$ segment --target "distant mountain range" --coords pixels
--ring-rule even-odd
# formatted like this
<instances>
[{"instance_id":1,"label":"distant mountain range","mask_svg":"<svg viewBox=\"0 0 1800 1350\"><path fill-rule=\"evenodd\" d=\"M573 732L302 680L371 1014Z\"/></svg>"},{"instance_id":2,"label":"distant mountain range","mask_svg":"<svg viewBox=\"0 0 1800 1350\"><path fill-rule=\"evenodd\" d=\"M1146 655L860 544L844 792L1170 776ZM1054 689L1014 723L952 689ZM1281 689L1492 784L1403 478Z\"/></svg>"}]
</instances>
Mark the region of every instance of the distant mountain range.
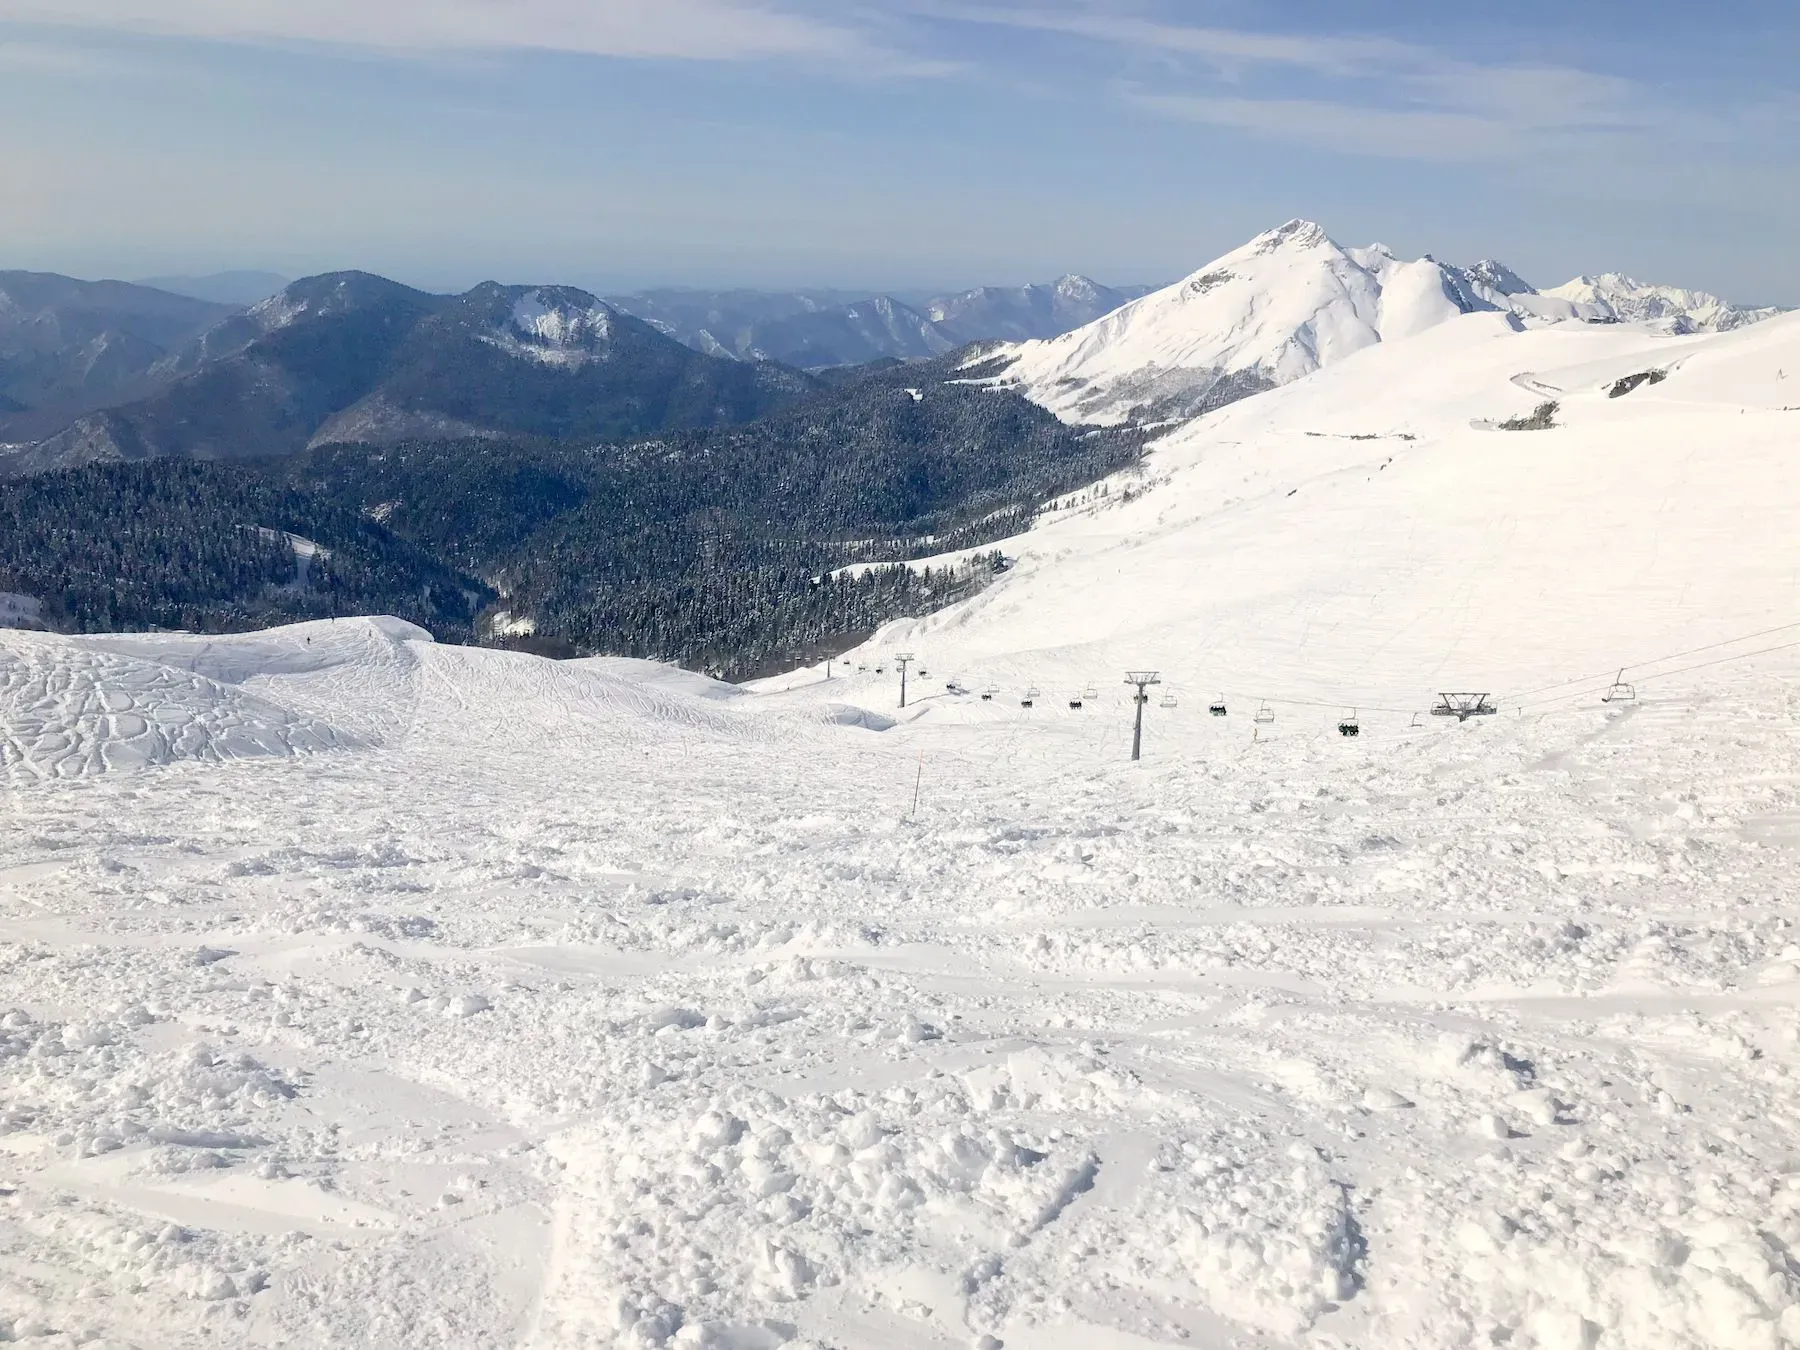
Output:
<instances>
[{"instance_id":1,"label":"distant mountain range","mask_svg":"<svg viewBox=\"0 0 1800 1350\"><path fill-rule=\"evenodd\" d=\"M442 296L355 271L304 279L245 309L114 282L0 273L0 498L0 584L54 627L235 627L348 606L389 608L472 640L544 642L546 651L656 655L739 676L837 650L890 617L925 611L988 581L1005 563L984 550L1029 531L1047 501L1086 491L1097 501L1161 425L1304 379L1382 343L1479 326L1496 339L1636 326L1634 341L1688 348L1682 334L1741 327L1769 316L1704 294L1603 275L1544 292L1492 259L1465 266L1336 244L1320 226L1298 219L1260 235L1172 286L1137 297L1080 279L930 299L830 292L656 292L607 300L573 287L485 285Z\"/></svg>"},{"instance_id":2,"label":"distant mountain range","mask_svg":"<svg viewBox=\"0 0 1800 1350\"><path fill-rule=\"evenodd\" d=\"M1376 343L1411 336L1460 315L1484 310L1508 313L1516 323L1639 324L1671 333L1717 331L1757 321L1779 311L1739 309L1703 292L1646 286L1610 274L1541 293L1500 262L1486 260L1466 268L1429 257L1406 262L1381 245L1341 247L1316 223L1294 219L1215 260L1186 278L1055 338L991 345L981 350L969 367L1072 421L1102 423L1166 421L1192 417L1259 391L1290 383Z\"/></svg>"},{"instance_id":3,"label":"distant mountain range","mask_svg":"<svg viewBox=\"0 0 1800 1350\"><path fill-rule=\"evenodd\" d=\"M1048 338L1076 328L1148 292L1148 287L1110 288L1080 276L1067 276L1052 284L985 288L925 299L821 290L784 292L656 290L609 297L609 303L649 322L676 339L703 352L742 359L774 360L805 369L821 369L887 358L906 360L928 359L978 340Z\"/></svg>"},{"instance_id":4,"label":"distant mountain range","mask_svg":"<svg viewBox=\"0 0 1800 1350\"><path fill-rule=\"evenodd\" d=\"M0 271L0 441L27 439L55 432L80 413L124 399L141 390L151 369L232 313L232 307L114 281L82 281L52 274Z\"/></svg>"},{"instance_id":5,"label":"distant mountain range","mask_svg":"<svg viewBox=\"0 0 1800 1350\"><path fill-rule=\"evenodd\" d=\"M91 462L178 455L217 459L263 459L331 441L382 443L413 438L524 435L610 439L751 420L814 390L808 377L784 366L704 356L582 291L564 287L509 287L487 283L461 296L435 296L365 273L339 273L297 281L269 300L220 320L152 363L135 383L154 388L141 396L79 417L55 434L17 448L0 465L19 474Z\"/></svg>"},{"instance_id":6,"label":"distant mountain range","mask_svg":"<svg viewBox=\"0 0 1800 1350\"><path fill-rule=\"evenodd\" d=\"M247 308L132 284L0 272L0 475L169 455L219 459L261 459L328 444L522 436L610 441L750 422L830 387L865 363L925 361L973 347L984 374L1072 422L1148 422L1186 417L1304 375L1372 343L1410 335L1463 312L1498 309L1525 323L1632 323L1676 333L1739 327L1775 312L1736 307L1703 292L1647 285L1610 273L1541 292L1498 261L1459 267L1427 257L1406 262L1382 247L1343 248L1312 222L1289 221L1161 291L1110 288L1076 275L1045 285L982 288L933 298L818 291L649 291L606 299L573 287L481 285L462 295L436 295L363 272L334 273L293 282ZM163 280L221 294L278 280L263 273Z\"/></svg>"},{"instance_id":7,"label":"distant mountain range","mask_svg":"<svg viewBox=\"0 0 1800 1350\"><path fill-rule=\"evenodd\" d=\"M133 284L20 273L0 273L0 474L15 475L91 462L182 455L224 459L281 456L314 444L513 434L610 439L749 421L823 387L805 372L938 357L978 338L1061 333L1133 295L1075 277L1047 286L984 288L912 306L889 296L858 297L836 292L649 292L608 301L573 287L482 285L461 296L432 295L370 274L349 272L293 281L247 309ZM262 274L226 274L220 277L164 280L217 294L278 279Z\"/></svg>"}]
</instances>

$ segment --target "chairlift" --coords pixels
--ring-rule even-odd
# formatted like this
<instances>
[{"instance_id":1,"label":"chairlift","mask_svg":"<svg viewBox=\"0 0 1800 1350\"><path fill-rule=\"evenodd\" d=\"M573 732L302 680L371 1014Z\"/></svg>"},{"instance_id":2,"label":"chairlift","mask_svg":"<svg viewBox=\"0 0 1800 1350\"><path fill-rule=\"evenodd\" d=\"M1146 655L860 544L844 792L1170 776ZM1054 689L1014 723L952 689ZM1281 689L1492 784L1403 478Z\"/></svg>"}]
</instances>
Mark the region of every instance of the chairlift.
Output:
<instances>
[{"instance_id":1,"label":"chairlift","mask_svg":"<svg viewBox=\"0 0 1800 1350\"><path fill-rule=\"evenodd\" d=\"M1420 720L1421 714L1415 710L1409 729L1421 728L1422 724Z\"/></svg>"},{"instance_id":2,"label":"chairlift","mask_svg":"<svg viewBox=\"0 0 1800 1350\"><path fill-rule=\"evenodd\" d=\"M997 686L988 686L980 695L982 701L991 702L998 691Z\"/></svg>"},{"instance_id":3,"label":"chairlift","mask_svg":"<svg viewBox=\"0 0 1800 1350\"><path fill-rule=\"evenodd\" d=\"M1088 684L1082 692L1081 697L1087 700L1095 700L1098 696L1098 692L1095 686Z\"/></svg>"},{"instance_id":4,"label":"chairlift","mask_svg":"<svg viewBox=\"0 0 1800 1350\"><path fill-rule=\"evenodd\" d=\"M1172 709L1178 707L1178 701L1176 695L1171 692L1165 694L1160 703L1160 706L1166 709Z\"/></svg>"},{"instance_id":5,"label":"chairlift","mask_svg":"<svg viewBox=\"0 0 1800 1350\"><path fill-rule=\"evenodd\" d=\"M1034 687L1027 690L1021 700L1020 706L1026 709L1030 709L1034 707L1035 700L1039 691Z\"/></svg>"},{"instance_id":6,"label":"chairlift","mask_svg":"<svg viewBox=\"0 0 1800 1350\"><path fill-rule=\"evenodd\" d=\"M1216 700L1210 704L1208 710L1210 715L1216 717L1226 717L1228 712L1225 696L1222 692Z\"/></svg>"},{"instance_id":7,"label":"chairlift","mask_svg":"<svg viewBox=\"0 0 1800 1350\"><path fill-rule=\"evenodd\" d=\"M1636 699L1637 695L1633 685L1623 681L1623 667L1615 680L1603 695L1602 701L1609 704L1616 701L1631 701Z\"/></svg>"},{"instance_id":8,"label":"chairlift","mask_svg":"<svg viewBox=\"0 0 1800 1350\"><path fill-rule=\"evenodd\" d=\"M1442 717L1454 716L1461 722L1465 722L1472 717L1496 715L1497 710L1486 693L1439 693L1439 702L1431 708L1431 715Z\"/></svg>"},{"instance_id":9,"label":"chairlift","mask_svg":"<svg viewBox=\"0 0 1800 1350\"><path fill-rule=\"evenodd\" d=\"M1081 694L1077 693L1070 698L1068 707L1072 710L1081 710L1084 706L1083 698Z\"/></svg>"},{"instance_id":10,"label":"chairlift","mask_svg":"<svg viewBox=\"0 0 1800 1350\"><path fill-rule=\"evenodd\" d=\"M1339 734L1344 737L1355 737L1360 735L1360 727L1357 710L1353 710L1349 715L1338 723Z\"/></svg>"},{"instance_id":11,"label":"chairlift","mask_svg":"<svg viewBox=\"0 0 1800 1350\"><path fill-rule=\"evenodd\" d=\"M929 676L929 671L921 667L917 673L922 678Z\"/></svg>"},{"instance_id":12,"label":"chairlift","mask_svg":"<svg viewBox=\"0 0 1800 1350\"><path fill-rule=\"evenodd\" d=\"M1254 723L1266 725L1273 723L1275 719L1275 714L1267 702L1263 700L1254 716Z\"/></svg>"}]
</instances>

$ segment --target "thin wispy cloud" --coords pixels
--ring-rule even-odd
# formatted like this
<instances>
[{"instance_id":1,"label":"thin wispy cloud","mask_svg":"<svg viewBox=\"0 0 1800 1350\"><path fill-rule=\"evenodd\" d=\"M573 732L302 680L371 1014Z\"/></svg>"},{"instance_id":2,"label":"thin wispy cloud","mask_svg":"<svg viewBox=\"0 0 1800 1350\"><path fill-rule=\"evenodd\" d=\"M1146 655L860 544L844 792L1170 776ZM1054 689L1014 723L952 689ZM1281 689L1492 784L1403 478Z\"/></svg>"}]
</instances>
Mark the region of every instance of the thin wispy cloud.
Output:
<instances>
[{"instance_id":1,"label":"thin wispy cloud","mask_svg":"<svg viewBox=\"0 0 1800 1350\"><path fill-rule=\"evenodd\" d=\"M823 15L749 0L0 0L0 20L232 41L288 42L368 48L394 52L541 50L618 57L726 61L791 57L837 60L898 60L861 30Z\"/></svg>"},{"instance_id":2,"label":"thin wispy cloud","mask_svg":"<svg viewBox=\"0 0 1800 1350\"><path fill-rule=\"evenodd\" d=\"M1451 162L1505 155L1512 139L1505 128L1480 117L1448 111L1395 111L1314 100L1229 98L1137 92L1128 96L1136 106L1171 118L1239 130L1345 154Z\"/></svg>"},{"instance_id":3,"label":"thin wispy cloud","mask_svg":"<svg viewBox=\"0 0 1800 1350\"><path fill-rule=\"evenodd\" d=\"M924 2L945 18L1079 40L1140 59L1133 77L1117 83L1129 105L1169 118L1234 129L1261 137L1340 153L1449 162L1472 162L1654 131L1669 124L1670 114L1627 79L1572 67L1472 62L1415 42L1357 34L1286 34L1180 24L1103 11ZM1141 57L1160 57L1154 84L1146 78Z\"/></svg>"}]
</instances>

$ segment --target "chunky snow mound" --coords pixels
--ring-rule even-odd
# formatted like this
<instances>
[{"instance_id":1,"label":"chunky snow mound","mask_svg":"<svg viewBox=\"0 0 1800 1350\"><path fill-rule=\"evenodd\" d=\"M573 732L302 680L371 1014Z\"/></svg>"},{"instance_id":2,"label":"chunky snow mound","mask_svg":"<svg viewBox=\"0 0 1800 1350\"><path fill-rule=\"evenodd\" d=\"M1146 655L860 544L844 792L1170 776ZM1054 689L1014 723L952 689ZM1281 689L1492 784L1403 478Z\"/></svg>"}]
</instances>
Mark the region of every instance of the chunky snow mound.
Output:
<instances>
[{"instance_id":1,"label":"chunky snow mound","mask_svg":"<svg viewBox=\"0 0 1800 1350\"><path fill-rule=\"evenodd\" d=\"M0 745L14 774L68 777L189 760L224 760L432 742L500 751L602 743L646 753L679 752L697 737L728 744L804 741L842 725L882 729L889 720L856 707L833 716L754 717L734 708L742 690L653 662L613 659L555 662L524 654L436 645L425 630L389 617L315 622L226 637L159 633L68 637L0 630Z\"/></svg>"},{"instance_id":2,"label":"chunky snow mound","mask_svg":"<svg viewBox=\"0 0 1800 1350\"><path fill-rule=\"evenodd\" d=\"M357 738L328 723L194 672L45 635L0 632L0 748L6 775L66 778L188 760L218 761L271 756L286 757L354 746Z\"/></svg>"},{"instance_id":3,"label":"chunky snow mound","mask_svg":"<svg viewBox=\"0 0 1800 1350\"><path fill-rule=\"evenodd\" d=\"M1219 688L1361 706L1422 707L1438 689L1521 690L1800 618L1800 560L1772 542L1800 537L1800 315L1727 334L1677 338L1623 326L1556 325L1520 331L1507 315L1474 313L1411 340L1376 345L1306 379L1199 419L1155 444L1143 475L1126 475L1095 503L1049 515L1036 531L999 546L1020 564L973 601L877 636L871 655L904 645L970 684L1077 686L1145 664L1205 697ZM1547 430L1500 430L1546 403L1558 404Z\"/></svg>"},{"instance_id":4,"label":"chunky snow mound","mask_svg":"<svg viewBox=\"0 0 1800 1350\"><path fill-rule=\"evenodd\" d=\"M1753 324L1785 312L1774 307L1739 307L1705 291L1644 283L1619 273L1604 273L1597 276L1583 276L1543 292L1544 297L1559 299L1609 315L1618 321L1654 325L1672 333L1723 332Z\"/></svg>"}]
</instances>

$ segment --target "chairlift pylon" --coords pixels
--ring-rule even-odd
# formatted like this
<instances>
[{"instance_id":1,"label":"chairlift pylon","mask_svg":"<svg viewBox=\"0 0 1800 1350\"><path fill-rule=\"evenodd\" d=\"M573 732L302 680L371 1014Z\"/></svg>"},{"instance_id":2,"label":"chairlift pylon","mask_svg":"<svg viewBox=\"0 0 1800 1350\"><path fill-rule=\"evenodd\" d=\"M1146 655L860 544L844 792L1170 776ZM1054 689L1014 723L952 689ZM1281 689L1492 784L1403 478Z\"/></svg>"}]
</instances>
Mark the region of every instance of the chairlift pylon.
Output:
<instances>
[{"instance_id":1,"label":"chairlift pylon","mask_svg":"<svg viewBox=\"0 0 1800 1350\"><path fill-rule=\"evenodd\" d=\"M1615 680L1609 687L1602 698L1603 703L1611 703L1617 701L1631 701L1636 699L1637 695L1633 685L1623 681L1623 668L1621 668Z\"/></svg>"},{"instance_id":2,"label":"chairlift pylon","mask_svg":"<svg viewBox=\"0 0 1800 1350\"><path fill-rule=\"evenodd\" d=\"M1452 692L1440 692L1438 703L1431 708L1431 715L1444 717L1455 716L1459 722L1465 722L1472 717L1496 715L1497 710L1486 693Z\"/></svg>"},{"instance_id":3,"label":"chairlift pylon","mask_svg":"<svg viewBox=\"0 0 1800 1350\"><path fill-rule=\"evenodd\" d=\"M1353 710L1348 717L1340 720L1337 729L1342 737L1355 737L1360 735L1360 728L1358 710Z\"/></svg>"}]
</instances>

